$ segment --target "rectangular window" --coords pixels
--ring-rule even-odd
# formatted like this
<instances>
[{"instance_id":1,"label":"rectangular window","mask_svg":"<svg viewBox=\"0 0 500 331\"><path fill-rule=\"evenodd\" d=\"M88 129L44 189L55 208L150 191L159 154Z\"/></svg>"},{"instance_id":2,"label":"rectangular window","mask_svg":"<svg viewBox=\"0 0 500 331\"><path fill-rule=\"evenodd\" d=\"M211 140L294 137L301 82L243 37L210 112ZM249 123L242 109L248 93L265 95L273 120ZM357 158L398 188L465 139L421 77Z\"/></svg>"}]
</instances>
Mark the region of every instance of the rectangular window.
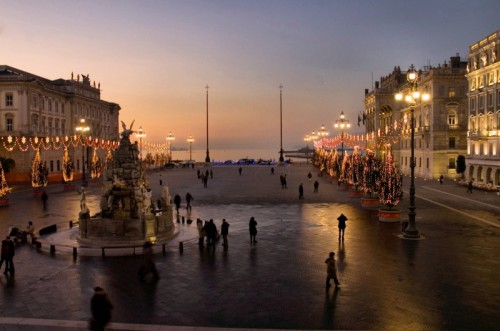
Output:
<instances>
[{"instance_id":1,"label":"rectangular window","mask_svg":"<svg viewBox=\"0 0 500 331\"><path fill-rule=\"evenodd\" d=\"M48 103L48 111L51 112L52 112L52 100L49 100Z\"/></svg>"},{"instance_id":2,"label":"rectangular window","mask_svg":"<svg viewBox=\"0 0 500 331\"><path fill-rule=\"evenodd\" d=\"M489 93L488 96L488 108L492 108L493 106L493 93Z\"/></svg>"},{"instance_id":3,"label":"rectangular window","mask_svg":"<svg viewBox=\"0 0 500 331\"><path fill-rule=\"evenodd\" d=\"M470 101L470 110L473 111L475 110L475 107L476 103L474 98L473 97Z\"/></svg>"},{"instance_id":4,"label":"rectangular window","mask_svg":"<svg viewBox=\"0 0 500 331\"><path fill-rule=\"evenodd\" d=\"M50 172L53 172L54 170L54 164L53 160L50 160Z\"/></svg>"},{"instance_id":5,"label":"rectangular window","mask_svg":"<svg viewBox=\"0 0 500 331\"><path fill-rule=\"evenodd\" d=\"M456 167L456 163L454 158L449 158L449 169L455 169Z\"/></svg>"},{"instance_id":6,"label":"rectangular window","mask_svg":"<svg viewBox=\"0 0 500 331\"><path fill-rule=\"evenodd\" d=\"M10 107L14 106L13 105L13 94L11 93L6 93L5 98L5 106Z\"/></svg>"},{"instance_id":7,"label":"rectangular window","mask_svg":"<svg viewBox=\"0 0 500 331\"><path fill-rule=\"evenodd\" d=\"M7 118L6 119L6 127L7 131L14 131L13 128L14 130L14 125L13 118L9 117Z\"/></svg>"},{"instance_id":8,"label":"rectangular window","mask_svg":"<svg viewBox=\"0 0 500 331\"><path fill-rule=\"evenodd\" d=\"M62 120L61 123L61 134L64 135L66 134L65 127L65 120Z\"/></svg>"},{"instance_id":9,"label":"rectangular window","mask_svg":"<svg viewBox=\"0 0 500 331\"><path fill-rule=\"evenodd\" d=\"M456 138L454 137L449 137L449 149L455 149L456 147Z\"/></svg>"},{"instance_id":10,"label":"rectangular window","mask_svg":"<svg viewBox=\"0 0 500 331\"><path fill-rule=\"evenodd\" d=\"M455 125L456 125L456 115L453 113L449 114L448 115L448 125L452 126Z\"/></svg>"},{"instance_id":11,"label":"rectangular window","mask_svg":"<svg viewBox=\"0 0 500 331\"><path fill-rule=\"evenodd\" d=\"M484 96L479 96L479 109L484 109Z\"/></svg>"},{"instance_id":12,"label":"rectangular window","mask_svg":"<svg viewBox=\"0 0 500 331\"><path fill-rule=\"evenodd\" d=\"M429 169L429 158L426 158L426 168Z\"/></svg>"},{"instance_id":13,"label":"rectangular window","mask_svg":"<svg viewBox=\"0 0 500 331\"><path fill-rule=\"evenodd\" d=\"M64 103L61 103L61 113L64 114L65 112L65 110Z\"/></svg>"},{"instance_id":14,"label":"rectangular window","mask_svg":"<svg viewBox=\"0 0 500 331\"><path fill-rule=\"evenodd\" d=\"M36 94L32 94L31 103L31 107L36 109L38 106L38 96Z\"/></svg>"},{"instance_id":15,"label":"rectangular window","mask_svg":"<svg viewBox=\"0 0 500 331\"><path fill-rule=\"evenodd\" d=\"M454 87L450 87L448 91L448 98L455 98L455 89Z\"/></svg>"},{"instance_id":16,"label":"rectangular window","mask_svg":"<svg viewBox=\"0 0 500 331\"><path fill-rule=\"evenodd\" d=\"M421 168L421 162L422 158L420 156L419 158L419 168Z\"/></svg>"},{"instance_id":17,"label":"rectangular window","mask_svg":"<svg viewBox=\"0 0 500 331\"><path fill-rule=\"evenodd\" d=\"M57 164L57 170L58 172L61 171L60 164L60 160L57 160L56 166Z\"/></svg>"}]
</instances>

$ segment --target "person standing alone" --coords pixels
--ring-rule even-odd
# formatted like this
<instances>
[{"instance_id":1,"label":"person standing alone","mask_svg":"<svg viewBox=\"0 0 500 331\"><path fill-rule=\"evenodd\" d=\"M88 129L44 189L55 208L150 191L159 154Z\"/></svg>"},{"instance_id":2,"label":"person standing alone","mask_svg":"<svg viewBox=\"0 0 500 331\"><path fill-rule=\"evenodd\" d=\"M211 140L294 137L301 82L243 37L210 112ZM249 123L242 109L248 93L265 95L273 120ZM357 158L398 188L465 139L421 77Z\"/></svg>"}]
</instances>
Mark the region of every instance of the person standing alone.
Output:
<instances>
[{"instance_id":1,"label":"person standing alone","mask_svg":"<svg viewBox=\"0 0 500 331\"><path fill-rule=\"evenodd\" d=\"M333 279L336 287L340 287L340 284L337 277L336 270L336 266L335 259L334 260L335 253L334 252L330 252L328 258L324 261L327 265L327 269L326 286L327 289L331 287L330 280L331 279Z\"/></svg>"},{"instance_id":2,"label":"person standing alone","mask_svg":"<svg viewBox=\"0 0 500 331\"><path fill-rule=\"evenodd\" d=\"M223 246L226 247L228 246L228 240L227 240L229 225L230 227L229 223L227 223L225 219L222 219L221 232L221 233L223 240Z\"/></svg>"},{"instance_id":3,"label":"person standing alone","mask_svg":"<svg viewBox=\"0 0 500 331\"><path fill-rule=\"evenodd\" d=\"M338 222L339 236L339 241L344 241L344 236L346 225L347 218L342 212L341 215L337 218Z\"/></svg>"},{"instance_id":4,"label":"person standing alone","mask_svg":"<svg viewBox=\"0 0 500 331\"><path fill-rule=\"evenodd\" d=\"M91 312L92 316L91 325L91 330L98 331L104 331L106 326L111 319L111 310L114 308L104 290L100 287L94 287L94 294L91 300Z\"/></svg>"},{"instance_id":5,"label":"person standing alone","mask_svg":"<svg viewBox=\"0 0 500 331\"><path fill-rule=\"evenodd\" d=\"M299 192L299 199L303 199L304 197L304 192L303 185L302 182L299 186L298 190Z\"/></svg>"},{"instance_id":6,"label":"person standing alone","mask_svg":"<svg viewBox=\"0 0 500 331\"><path fill-rule=\"evenodd\" d=\"M249 230L250 234L251 244L255 244L257 242L255 238L256 238L257 232L257 223L254 218L252 216L249 222Z\"/></svg>"}]
</instances>

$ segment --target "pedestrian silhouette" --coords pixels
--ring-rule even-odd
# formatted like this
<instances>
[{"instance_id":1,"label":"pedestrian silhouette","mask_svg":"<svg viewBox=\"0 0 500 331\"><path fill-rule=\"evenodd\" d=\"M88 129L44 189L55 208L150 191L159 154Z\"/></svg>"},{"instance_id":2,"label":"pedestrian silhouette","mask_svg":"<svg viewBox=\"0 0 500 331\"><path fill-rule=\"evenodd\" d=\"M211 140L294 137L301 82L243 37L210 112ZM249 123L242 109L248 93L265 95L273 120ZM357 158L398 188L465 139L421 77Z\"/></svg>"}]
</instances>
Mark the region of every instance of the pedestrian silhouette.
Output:
<instances>
[{"instance_id":1,"label":"pedestrian silhouette","mask_svg":"<svg viewBox=\"0 0 500 331\"><path fill-rule=\"evenodd\" d=\"M255 244L257 241L256 242L257 228L257 223L253 217L252 216L249 222L249 228L251 244Z\"/></svg>"},{"instance_id":2,"label":"pedestrian silhouette","mask_svg":"<svg viewBox=\"0 0 500 331\"><path fill-rule=\"evenodd\" d=\"M319 183L317 180L314 182L314 191L312 192L317 193L318 193Z\"/></svg>"},{"instance_id":3,"label":"pedestrian silhouette","mask_svg":"<svg viewBox=\"0 0 500 331\"><path fill-rule=\"evenodd\" d=\"M162 186L162 176L160 173L159 180L159 185Z\"/></svg>"},{"instance_id":4,"label":"pedestrian silhouette","mask_svg":"<svg viewBox=\"0 0 500 331\"><path fill-rule=\"evenodd\" d=\"M242 172L242 167L239 167L238 171L240 176L241 176Z\"/></svg>"},{"instance_id":5,"label":"pedestrian silhouette","mask_svg":"<svg viewBox=\"0 0 500 331\"><path fill-rule=\"evenodd\" d=\"M188 191L186 194L186 201L187 205L186 208L187 210L191 210L192 209L191 202L191 201L195 199L193 197Z\"/></svg>"},{"instance_id":6,"label":"pedestrian silhouette","mask_svg":"<svg viewBox=\"0 0 500 331\"><path fill-rule=\"evenodd\" d=\"M46 210L47 208L47 204L48 196L45 190L44 189L41 197L43 205L43 209Z\"/></svg>"},{"instance_id":7,"label":"pedestrian silhouette","mask_svg":"<svg viewBox=\"0 0 500 331\"><path fill-rule=\"evenodd\" d=\"M224 218L222 221L221 229L221 233L223 240L223 246L226 247L228 246L228 238L227 240L228 235L229 223L228 224Z\"/></svg>"},{"instance_id":8,"label":"pedestrian silhouette","mask_svg":"<svg viewBox=\"0 0 500 331\"><path fill-rule=\"evenodd\" d=\"M139 269L138 271L138 275L140 280L143 281L147 275L151 273L153 276L154 281L159 279L159 275L153 258L153 251L152 247L153 245L150 241L146 241L143 246L143 259L144 257L143 263Z\"/></svg>"},{"instance_id":9,"label":"pedestrian silhouette","mask_svg":"<svg viewBox=\"0 0 500 331\"><path fill-rule=\"evenodd\" d=\"M111 310L114 308L104 290L100 287L94 287L94 294L91 300L91 310L92 318L90 324L91 330L98 331L104 331L106 326L111 319Z\"/></svg>"},{"instance_id":10,"label":"pedestrian silhouette","mask_svg":"<svg viewBox=\"0 0 500 331\"><path fill-rule=\"evenodd\" d=\"M181 203L181 198L177 193L174 197L174 203L176 207L176 211L178 215L179 212L179 210Z\"/></svg>"},{"instance_id":11,"label":"pedestrian silhouette","mask_svg":"<svg viewBox=\"0 0 500 331\"><path fill-rule=\"evenodd\" d=\"M299 186L298 190L299 192L299 199L303 199L304 197L303 193L304 194L303 184L301 183Z\"/></svg>"},{"instance_id":12,"label":"pedestrian silhouette","mask_svg":"<svg viewBox=\"0 0 500 331\"><path fill-rule=\"evenodd\" d=\"M467 194L468 193L472 193L473 187L473 182L471 179L468 184Z\"/></svg>"},{"instance_id":13,"label":"pedestrian silhouette","mask_svg":"<svg viewBox=\"0 0 500 331\"><path fill-rule=\"evenodd\" d=\"M338 222L339 236L339 242L340 240L344 241L344 236L346 225L347 218L342 212L341 215L337 218Z\"/></svg>"},{"instance_id":14,"label":"pedestrian silhouette","mask_svg":"<svg viewBox=\"0 0 500 331\"><path fill-rule=\"evenodd\" d=\"M327 289L331 287L330 280L331 279L333 279L336 287L340 286L340 284L337 277L335 260L334 258L335 254L334 252L330 252L328 258L324 261L327 265L327 269L326 286Z\"/></svg>"}]
</instances>

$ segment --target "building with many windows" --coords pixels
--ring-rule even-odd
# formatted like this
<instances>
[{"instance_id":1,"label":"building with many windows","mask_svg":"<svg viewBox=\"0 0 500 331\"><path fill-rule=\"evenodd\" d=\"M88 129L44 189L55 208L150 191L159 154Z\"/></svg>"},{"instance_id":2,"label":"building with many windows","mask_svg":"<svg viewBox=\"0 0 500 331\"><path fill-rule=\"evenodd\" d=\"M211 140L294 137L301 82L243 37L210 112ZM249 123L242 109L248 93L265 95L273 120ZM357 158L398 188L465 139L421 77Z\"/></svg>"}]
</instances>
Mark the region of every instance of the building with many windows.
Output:
<instances>
[{"instance_id":1,"label":"building with many windows","mask_svg":"<svg viewBox=\"0 0 500 331\"><path fill-rule=\"evenodd\" d=\"M469 110L468 115L468 138L466 162L467 167L466 178L479 184L500 186L500 81L500 63L499 59L500 49L500 29L470 46L467 65L468 97Z\"/></svg>"},{"instance_id":2,"label":"building with many windows","mask_svg":"<svg viewBox=\"0 0 500 331\"><path fill-rule=\"evenodd\" d=\"M88 75L71 75L71 79L61 79L51 80L5 65L0 65L0 136L4 142L0 148L0 157L11 159L11 168L8 177L9 182L28 182L31 164L34 154L33 148L27 148L25 152L19 148L5 149L5 142L9 138L33 138L44 139L48 137L61 137L72 136L80 134L75 130L81 119L85 120L90 129L87 135L97 138L107 140L118 140L118 121L120 108L118 104L101 100L100 82L96 87L95 80L92 84ZM51 180L61 180L61 168L62 150L40 148L42 159L46 162ZM76 173L81 172L83 167L82 160L83 156L88 169L89 161L93 154L92 148L85 148L71 147L70 154L74 161ZM105 157L104 151L98 151L101 158Z\"/></svg>"},{"instance_id":3,"label":"building with many windows","mask_svg":"<svg viewBox=\"0 0 500 331\"><path fill-rule=\"evenodd\" d=\"M459 155L465 155L467 143L466 133L467 129L467 97L466 62L461 61L458 54L449 61L435 67L428 66L419 71L418 88L421 93L427 93L431 97L426 101L421 101L414 106L415 126L415 176L430 179L437 179L442 175L449 178L456 178L456 160ZM375 88L371 91L365 89L365 119L366 133L376 138L369 140L367 147L377 151L382 154L389 145L393 152L395 162L401 172L406 175L410 174L411 143L410 108L405 102L399 102L395 100L395 93L406 91L406 72L401 71L400 67L395 67L392 73L381 78L380 82L375 82Z\"/></svg>"}]
</instances>

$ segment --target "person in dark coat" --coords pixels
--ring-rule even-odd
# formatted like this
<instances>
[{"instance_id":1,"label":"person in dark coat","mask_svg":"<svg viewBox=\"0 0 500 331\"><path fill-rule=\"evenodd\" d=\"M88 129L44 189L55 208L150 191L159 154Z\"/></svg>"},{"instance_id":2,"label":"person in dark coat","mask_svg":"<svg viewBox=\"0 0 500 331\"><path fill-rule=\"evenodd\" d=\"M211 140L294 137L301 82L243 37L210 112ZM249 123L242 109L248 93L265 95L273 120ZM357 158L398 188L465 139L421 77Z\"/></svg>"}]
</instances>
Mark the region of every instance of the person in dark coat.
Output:
<instances>
[{"instance_id":1,"label":"person in dark coat","mask_svg":"<svg viewBox=\"0 0 500 331\"><path fill-rule=\"evenodd\" d=\"M339 242L340 240L344 241L344 234L346 226L347 217L342 213L341 214L337 219L338 220L339 236Z\"/></svg>"},{"instance_id":2,"label":"person in dark coat","mask_svg":"<svg viewBox=\"0 0 500 331\"><path fill-rule=\"evenodd\" d=\"M7 238L1 241L1 248L0 269L4 262L6 264L4 273L7 274L9 267L8 262L7 264L8 256L10 253L10 246L8 243L9 239L8 235Z\"/></svg>"},{"instance_id":3,"label":"person in dark coat","mask_svg":"<svg viewBox=\"0 0 500 331\"><path fill-rule=\"evenodd\" d=\"M215 245L215 242L217 238L217 228L213 220L214 219L210 219L208 223L206 223L205 228L206 233L208 242L207 241L207 245Z\"/></svg>"},{"instance_id":4,"label":"person in dark coat","mask_svg":"<svg viewBox=\"0 0 500 331\"><path fill-rule=\"evenodd\" d=\"M239 167L238 171L240 176L241 176L242 172L242 167Z\"/></svg>"},{"instance_id":5,"label":"person in dark coat","mask_svg":"<svg viewBox=\"0 0 500 331\"><path fill-rule=\"evenodd\" d=\"M299 186L298 190L299 192L299 199L303 199L304 197L304 192L303 185L302 182Z\"/></svg>"},{"instance_id":6,"label":"person in dark coat","mask_svg":"<svg viewBox=\"0 0 500 331\"><path fill-rule=\"evenodd\" d=\"M181 198L177 193L174 197L174 203L176 207L176 211L178 215L179 212L179 210L181 203Z\"/></svg>"},{"instance_id":7,"label":"person in dark coat","mask_svg":"<svg viewBox=\"0 0 500 331\"><path fill-rule=\"evenodd\" d=\"M150 272L153 276L154 281L159 279L159 275L154 261L153 250L153 245L150 241L146 241L143 246L143 257L144 259L143 263L139 269L138 274L140 281L144 281L145 278Z\"/></svg>"},{"instance_id":8,"label":"person in dark coat","mask_svg":"<svg viewBox=\"0 0 500 331\"><path fill-rule=\"evenodd\" d=\"M91 300L91 312L92 316L91 325L91 330L98 331L104 331L106 326L111 319L111 313L113 306L104 290L100 287L94 287L94 294Z\"/></svg>"},{"instance_id":9,"label":"person in dark coat","mask_svg":"<svg viewBox=\"0 0 500 331\"><path fill-rule=\"evenodd\" d=\"M257 232L257 223L253 216L250 220L249 223L249 228L251 244L253 243L254 244L257 242L255 238L256 238Z\"/></svg>"},{"instance_id":10,"label":"person in dark coat","mask_svg":"<svg viewBox=\"0 0 500 331\"><path fill-rule=\"evenodd\" d=\"M314 182L314 191L312 192L317 193L318 193L319 183L317 180Z\"/></svg>"},{"instance_id":11,"label":"person in dark coat","mask_svg":"<svg viewBox=\"0 0 500 331\"><path fill-rule=\"evenodd\" d=\"M43 205L43 209L46 210L47 208L48 195L47 194L45 190L44 189L41 197Z\"/></svg>"},{"instance_id":12,"label":"person in dark coat","mask_svg":"<svg viewBox=\"0 0 500 331\"><path fill-rule=\"evenodd\" d=\"M192 209L191 205L191 201L195 199L193 197L189 192L187 193L186 194L186 201L187 205L186 208L187 210L191 210Z\"/></svg>"},{"instance_id":13,"label":"person in dark coat","mask_svg":"<svg viewBox=\"0 0 500 331\"><path fill-rule=\"evenodd\" d=\"M336 287L340 286L340 284L337 277L336 270L335 258L334 257L335 253L334 252L330 252L328 258L324 261L327 265L327 269L326 286L327 289L331 287L330 283L330 279L333 279Z\"/></svg>"},{"instance_id":14,"label":"person in dark coat","mask_svg":"<svg viewBox=\"0 0 500 331\"><path fill-rule=\"evenodd\" d=\"M468 186L467 193L472 193L473 187L473 181L471 181L473 180L469 181Z\"/></svg>"},{"instance_id":15,"label":"person in dark coat","mask_svg":"<svg viewBox=\"0 0 500 331\"><path fill-rule=\"evenodd\" d=\"M228 224L224 218L222 221L221 229L221 233L223 240L223 246L226 247L228 246L228 240L227 240L229 225L230 227L229 222Z\"/></svg>"}]
</instances>

